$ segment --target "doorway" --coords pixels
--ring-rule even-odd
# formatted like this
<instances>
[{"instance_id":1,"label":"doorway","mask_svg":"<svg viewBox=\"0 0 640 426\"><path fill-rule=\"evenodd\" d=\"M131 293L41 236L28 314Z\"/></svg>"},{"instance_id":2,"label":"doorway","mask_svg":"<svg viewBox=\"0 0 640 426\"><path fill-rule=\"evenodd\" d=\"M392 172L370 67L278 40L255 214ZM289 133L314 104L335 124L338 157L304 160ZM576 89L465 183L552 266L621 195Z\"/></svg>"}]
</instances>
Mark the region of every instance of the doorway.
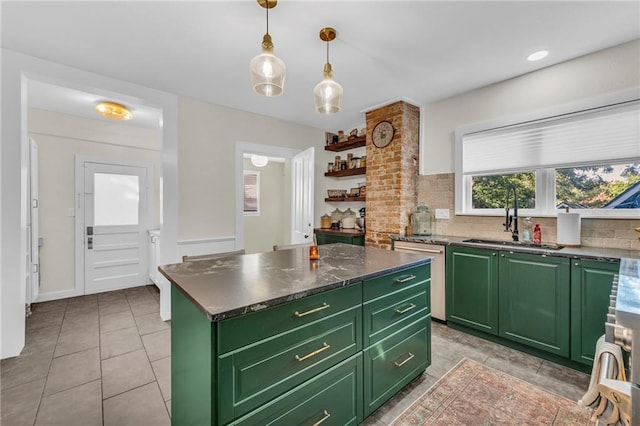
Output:
<instances>
[{"instance_id":1,"label":"doorway","mask_svg":"<svg viewBox=\"0 0 640 426\"><path fill-rule=\"evenodd\" d=\"M149 251L147 233L151 222L149 204L149 182L152 178L152 164L106 160L76 156L76 288L83 295L148 284L148 255Z\"/></svg>"},{"instance_id":2,"label":"doorway","mask_svg":"<svg viewBox=\"0 0 640 426\"><path fill-rule=\"evenodd\" d=\"M244 157L248 154L254 154L262 156L284 158L289 170L286 174L288 182L284 182L288 192L283 191L284 215L284 234L282 244L288 244L295 243L312 238L313 230L314 147L303 151L296 149L265 145L237 142L236 149L236 250L245 248L244 186ZM262 245L264 251L271 248L276 242L268 242Z\"/></svg>"}]
</instances>

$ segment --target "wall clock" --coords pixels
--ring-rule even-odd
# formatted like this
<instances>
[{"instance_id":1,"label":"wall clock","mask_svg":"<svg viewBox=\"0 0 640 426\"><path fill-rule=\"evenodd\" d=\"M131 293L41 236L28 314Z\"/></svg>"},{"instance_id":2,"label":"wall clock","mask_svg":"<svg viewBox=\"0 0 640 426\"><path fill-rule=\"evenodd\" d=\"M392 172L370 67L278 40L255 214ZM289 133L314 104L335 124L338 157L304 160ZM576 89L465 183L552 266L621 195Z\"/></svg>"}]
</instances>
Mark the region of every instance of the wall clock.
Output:
<instances>
[{"instance_id":1,"label":"wall clock","mask_svg":"<svg viewBox=\"0 0 640 426\"><path fill-rule=\"evenodd\" d=\"M388 121L382 121L376 124L372 132L372 139L375 146L379 148L383 148L389 145L392 140L394 136L394 129L392 124Z\"/></svg>"}]
</instances>

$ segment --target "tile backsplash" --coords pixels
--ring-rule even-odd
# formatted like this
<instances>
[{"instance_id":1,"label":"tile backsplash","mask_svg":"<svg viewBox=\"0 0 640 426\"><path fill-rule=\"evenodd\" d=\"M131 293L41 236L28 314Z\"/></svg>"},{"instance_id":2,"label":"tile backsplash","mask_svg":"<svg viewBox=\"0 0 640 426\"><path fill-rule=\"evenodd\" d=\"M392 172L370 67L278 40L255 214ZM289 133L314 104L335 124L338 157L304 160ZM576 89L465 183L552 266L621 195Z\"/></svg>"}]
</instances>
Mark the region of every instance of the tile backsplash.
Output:
<instances>
[{"instance_id":1,"label":"tile backsplash","mask_svg":"<svg viewBox=\"0 0 640 426\"><path fill-rule=\"evenodd\" d=\"M502 224L505 218L492 216L455 216L454 195L455 186L453 173L431 175L420 175L417 179L417 200L419 205L425 203L433 212L437 208L447 209L451 212L450 219L438 219L433 222L433 233L440 235L507 240L511 239L510 234L504 231ZM583 218L581 222L581 245L587 247L595 247L640 250L640 242L634 228L640 226L640 220L626 219L601 219ZM552 217L533 218L534 223L539 223L542 230L542 242L551 243L556 243L556 219Z\"/></svg>"}]
</instances>

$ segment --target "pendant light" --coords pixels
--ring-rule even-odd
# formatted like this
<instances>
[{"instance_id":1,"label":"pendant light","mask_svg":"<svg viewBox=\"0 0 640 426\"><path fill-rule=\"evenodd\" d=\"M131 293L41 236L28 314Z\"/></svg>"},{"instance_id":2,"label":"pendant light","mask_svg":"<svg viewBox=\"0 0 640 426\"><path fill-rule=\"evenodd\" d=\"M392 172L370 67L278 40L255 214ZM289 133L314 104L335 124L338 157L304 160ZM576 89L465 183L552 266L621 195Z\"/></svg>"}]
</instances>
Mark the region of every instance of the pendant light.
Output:
<instances>
[{"instance_id":1,"label":"pendant light","mask_svg":"<svg viewBox=\"0 0 640 426\"><path fill-rule=\"evenodd\" d=\"M273 45L268 26L268 12L270 8L274 8L277 4L277 0L257 0L259 5L266 9L267 23L267 29L262 42L262 53L253 58L250 63L250 76L253 89L259 95L270 97L281 95L283 91L284 81L286 74L286 67L283 61L273 54Z\"/></svg>"},{"instance_id":2,"label":"pendant light","mask_svg":"<svg viewBox=\"0 0 640 426\"><path fill-rule=\"evenodd\" d=\"M316 111L326 114L331 114L339 112L341 108L343 93L343 89L341 85L333 80L332 73L332 68L329 62L329 42L336 38L336 30L327 26L321 30L319 34L320 40L327 42L327 61L324 67L324 76L322 81L316 85L313 91Z\"/></svg>"}]
</instances>

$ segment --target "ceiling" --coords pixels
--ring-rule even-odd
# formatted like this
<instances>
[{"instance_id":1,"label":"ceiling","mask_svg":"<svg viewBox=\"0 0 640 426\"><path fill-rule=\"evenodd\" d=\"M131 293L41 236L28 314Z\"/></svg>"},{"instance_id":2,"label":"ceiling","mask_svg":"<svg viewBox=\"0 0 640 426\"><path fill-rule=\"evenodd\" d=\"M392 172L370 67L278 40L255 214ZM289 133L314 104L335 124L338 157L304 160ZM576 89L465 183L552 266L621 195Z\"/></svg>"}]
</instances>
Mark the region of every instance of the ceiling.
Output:
<instances>
[{"instance_id":1,"label":"ceiling","mask_svg":"<svg viewBox=\"0 0 640 426\"><path fill-rule=\"evenodd\" d=\"M122 1L14 2L3 0L1 6L2 47L73 67L160 90L323 129L350 129L364 124L363 110L402 97L421 105L526 73L602 49L640 38L640 2L588 1L495 1L339 1L281 0L269 14L269 31L273 38L275 53L288 65L284 95L274 98L260 97L251 91L248 72L249 61L260 52L260 43L266 27L265 10L254 1L150 1L134 2ZM322 115L314 111L312 89L321 80L327 45L318 38L319 29L332 25L337 31L337 39L330 44L330 56L335 78L344 88L343 111L333 115ZM29 103L45 109L93 116L93 104L101 97L69 96L57 88L40 83L30 90ZM526 55L540 49L550 50L549 57L537 62L527 62ZM137 125L155 126L158 112L150 109L142 114L149 121L136 121ZM145 110L142 106L128 104L137 112Z\"/></svg>"}]
</instances>

